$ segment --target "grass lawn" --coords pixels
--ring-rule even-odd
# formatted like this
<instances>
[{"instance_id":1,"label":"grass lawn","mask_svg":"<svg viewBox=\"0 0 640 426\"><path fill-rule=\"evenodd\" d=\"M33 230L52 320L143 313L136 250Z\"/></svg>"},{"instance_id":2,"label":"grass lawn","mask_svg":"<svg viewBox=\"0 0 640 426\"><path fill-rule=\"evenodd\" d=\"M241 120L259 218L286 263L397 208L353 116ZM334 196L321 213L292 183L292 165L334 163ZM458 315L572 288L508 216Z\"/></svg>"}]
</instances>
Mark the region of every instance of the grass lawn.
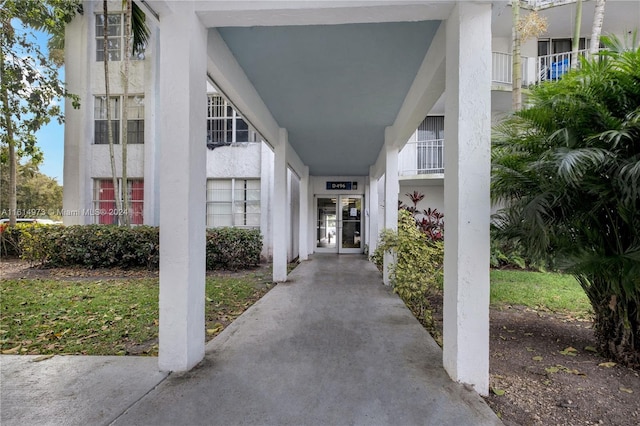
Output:
<instances>
[{"instance_id":1,"label":"grass lawn","mask_svg":"<svg viewBox=\"0 0 640 426\"><path fill-rule=\"evenodd\" d=\"M145 355L157 355L158 319L158 279L149 278L89 281L44 280L37 279L0 280L0 348L3 354L30 354ZM249 273L222 277L208 277L206 283L206 301L205 308L207 341L218 334L234 319L261 297L269 288L268 280L262 274Z\"/></svg>"},{"instance_id":2,"label":"grass lawn","mask_svg":"<svg viewBox=\"0 0 640 426\"><path fill-rule=\"evenodd\" d=\"M557 312L566 312L581 316L588 316L592 311L589 301L579 284L572 276L563 274L522 271L518 270L491 270L491 305L495 307L506 305L521 305L536 309L542 309Z\"/></svg>"}]
</instances>

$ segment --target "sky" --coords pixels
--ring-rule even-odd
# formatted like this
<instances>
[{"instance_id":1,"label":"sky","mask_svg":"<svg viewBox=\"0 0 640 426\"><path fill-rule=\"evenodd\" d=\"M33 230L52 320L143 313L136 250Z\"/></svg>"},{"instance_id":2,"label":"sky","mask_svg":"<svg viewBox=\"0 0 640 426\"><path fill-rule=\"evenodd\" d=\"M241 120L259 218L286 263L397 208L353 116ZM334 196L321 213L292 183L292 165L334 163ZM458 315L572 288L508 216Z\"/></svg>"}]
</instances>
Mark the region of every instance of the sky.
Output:
<instances>
[{"instance_id":1,"label":"sky","mask_svg":"<svg viewBox=\"0 0 640 426\"><path fill-rule=\"evenodd\" d=\"M42 127L36 134L38 146L44 154L44 159L40 166L40 172L45 174L57 180L59 184L63 185L63 169L64 147L64 125L60 125L56 120L52 120L49 124ZM35 32L36 38L36 42L40 45L43 52L48 52L47 45L48 35L42 32ZM64 67L59 72L59 78L64 82ZM64 101L60 100L63 107Z\"/></svg>"}]
</instances>

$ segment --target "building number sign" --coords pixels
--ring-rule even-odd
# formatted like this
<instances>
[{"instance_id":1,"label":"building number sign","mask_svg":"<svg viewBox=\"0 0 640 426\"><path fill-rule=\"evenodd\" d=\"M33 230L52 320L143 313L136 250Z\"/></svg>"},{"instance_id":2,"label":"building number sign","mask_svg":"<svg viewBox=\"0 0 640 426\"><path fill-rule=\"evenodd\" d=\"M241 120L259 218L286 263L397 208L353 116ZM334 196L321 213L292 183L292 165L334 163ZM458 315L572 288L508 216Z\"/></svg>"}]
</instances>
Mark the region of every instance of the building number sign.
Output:
<instances>
[{"instance_id":1,"label":"building number sign","mask_svg":"<svg viewBox=\"0 0 640 426\"><path fill-rule=\"evenodd\" d=\"M357 190L357 182L347 182L341 181L337 182L327 181L326 184L326 189L329 190Z\"/></svg>"}]
</instances>

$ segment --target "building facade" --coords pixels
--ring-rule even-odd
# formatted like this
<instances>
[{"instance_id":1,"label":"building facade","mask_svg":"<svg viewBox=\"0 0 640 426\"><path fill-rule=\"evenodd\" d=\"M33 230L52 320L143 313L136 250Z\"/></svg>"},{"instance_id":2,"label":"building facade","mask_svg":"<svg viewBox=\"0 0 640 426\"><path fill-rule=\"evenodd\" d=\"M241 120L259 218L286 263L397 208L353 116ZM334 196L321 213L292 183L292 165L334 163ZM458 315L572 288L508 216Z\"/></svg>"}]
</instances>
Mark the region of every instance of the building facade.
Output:
<instances>
[{"instance_id":1,"label":"building facade","mask_svg":"<svg viewBox=\"0 0 640 426\"><path fill-rule=\"evenodd\" d=\"M426 194L424 205L444 211L448 229L445 255L444 337L443 364L454 380L473 384L482 395L488 392L489 213L490 121L509 109L507 82L492 86L492 49L508 55L510 12L507 2L382 1L378 2L245 2L148 0L140 3L152 34L143 54L133 59L127 99L120 71L125 53L121 1L111 1L106 18L97 2L84 1L84 13L67 26L66 75L68 91L80 95L82 106L78 111L68 107L65 130L64 207L68 211L94 208L97 215L65 217L65 223L111 223L116 217L108 211L126 191L132 223L155 225L168 230L160 233L160 369L174 371L190 370L204 355L204 330L200 313L204 305L204 228L219 226L259 227L264 237L264 257L272 260L274 282L287 281L287 261L297 257L304 261L312 252L359 253L374 249L380 229L397 227L397 201L416 189ZM110 57L110 109L114 141L127 131L127 180L122 179L120 143L115 148L116 185L113 180L107 138L104 57ZM386 256L384 279L387 283L391 258ZM549 49L564 48L550 38ZM120 120L126 108L127 124Z\"/></svg>"}]
</instances>

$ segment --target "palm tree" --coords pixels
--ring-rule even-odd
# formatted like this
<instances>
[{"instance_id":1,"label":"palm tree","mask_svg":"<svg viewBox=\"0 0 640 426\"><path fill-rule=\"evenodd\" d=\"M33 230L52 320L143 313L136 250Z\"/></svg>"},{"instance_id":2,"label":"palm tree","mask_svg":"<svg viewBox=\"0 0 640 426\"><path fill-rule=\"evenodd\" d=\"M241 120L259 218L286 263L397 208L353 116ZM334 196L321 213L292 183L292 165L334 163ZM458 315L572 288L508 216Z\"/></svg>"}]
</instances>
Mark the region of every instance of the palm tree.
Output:
<instances>
[{"instance_id":1,"label":"palm tree","mask_svg":"<svg viewBox=\"0 0 640 426\"><path fill-rule=\"evenodd\" d=\"M122 0L122 6L125 12L125 50L122 76L124 92L123 98L121 147L122 153L122 202L117 194L117 174L115 162L114 143L112 129L112 120L110 106L109 65L107 19L108 13L108 0L103 0L104 49L104 62L107 132L109 147L110 161L116 208L119 218L119 223L128 226L130 222L128 213L122 214L123 210L128 208L127 159L129 85L130 69L130 60L132 56L143 52L149 37L149 30L146 25L144 12L131 0Z\"/></svg>"},{"instance_id":2,"label":"palm tree","mask_svg":"<svg viewBox=\"0 0 640 426\"><path fill-rule=\"evenodd\" d=\"M492 155L492 199L505 205L493 218L502 235L521 243L531 257L553 260L556 267L575 276L586 293L593 307L595 332L602 354L634 367L640 365L640 49L617 53L611 51L596 60L583 60L580 69L571 71L560 81L547 83L533 90L530 97L531 107L518 112L496 127Z\"/></svg>"},{"instance_id":3,"label":"palm tree","mask_svg":"<svg viewBox=\"0 0 640 426\"><path fill-rule=\"evenodd\" d=\"M599 51L600 37L601 33L603 24L605 8L606 0L596 0L594 12L594 16L592 26L592 32L589 52L592 57Z\"/></svg>"},{"instance_id":4,"label":"palm tree","mask_svg":"<svg viewBox=\"0 0 640 426\"><path fill-rule=\"evenodd\" d=\"M575 69L578 64L578 56L580 36L581 29L582 13L582 0L576 0L576 13L574 27L574 31L572 41L571 68Z\"/></svg>"}]
</instances>

